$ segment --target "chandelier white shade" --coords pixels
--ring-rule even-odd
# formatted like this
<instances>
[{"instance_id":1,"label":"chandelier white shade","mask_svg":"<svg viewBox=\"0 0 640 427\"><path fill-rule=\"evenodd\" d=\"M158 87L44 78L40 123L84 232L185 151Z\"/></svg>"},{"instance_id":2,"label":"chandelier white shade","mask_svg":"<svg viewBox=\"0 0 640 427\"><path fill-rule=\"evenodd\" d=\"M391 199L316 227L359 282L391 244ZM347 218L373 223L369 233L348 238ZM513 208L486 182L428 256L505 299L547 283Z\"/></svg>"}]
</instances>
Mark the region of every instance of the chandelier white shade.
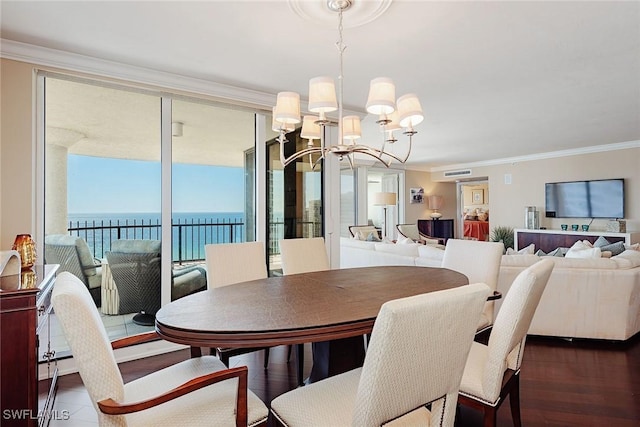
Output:
<instances>
[{"instance_id":1,"label":"chandelier white shade","mask_svg":"<svg viewBox=\"0 0 640 427\"><path fill-rule=\"evenodd\" d=\"M311 131L310 124L303 123L302 138L310 139L307 147L287 157L284 154L283 144L287 142L285 134L291 131L291 126L300 123L300 95L294 92L279 92L273 115L274 131L279 125L280 160L284 166L306 155L319 154L317 162L329 153L337 155L340 159L347 158L353 167L353 154L363 154L374 158L389 167L393 160L403 163L407 161L411 151L412 137L417 133L413 127L422 122L424 118L418 97L412 93L401 96L396 100L394 83L389 77L378 77L370 81L369 93L365 107L367 112L379 116L377 122L381 128L383 137L380 148L355 142L362 137L360 117L353 115L343 116L342 86L343 78L343 55L345 47L342 40L342 22L343 12L351 6L352 0L328 1L329 8L339 13L339 39L336 44L340 57L340 73L338 79L338 96L333 78L326 76L312 78L309 82L309 96L308 111L319 115L313 122L319 126L319 138L315 129ZM405 128L403 133L408 137L406 154L402 156L386 150L386 144L393 144L398 141L393 135L393 130ZM338 143L326 147L324 137L324 126L338 126ZM329 118L325 114L338 110L337 120ZM318 147L313 144L313 139L321 139ZM312 119L305 117L305 122Z\"/></svg>"},{"instance_id":2,"label":"chandelier white shade","mask_svg":"<svg viewBox=\"0 0 640 427\"><path fill-rule=\"evenodd\" d=\"M303 123L301 131L301 138L307 139L311 141L315 139L321 139L321 130L320 125L316 123L318 121L318 117L315 116L305 115L303 119Z\"/></svg>"},{"instance_id":3,"label":"chandelier white shade","mask_svg":"<svg viewBox=\"0 0 640 427\"><path fill-rule=\"evenodd\" d=\"M338 109L334 80L330 77L324 76L313 78L309 80L309 103L308 108L310 112L321 113L331 112Z\"/></svg>"},{"instance_id":4,"label":"chandelier white shade","mask_svg":"<svg viewBox=\"0 0 640 427\"><path fill-rule=\"evenodd\" d=\"M287 124L296 124L300 122L300 97L298 93L294 92L280 92L277 96L277 101L275 109L275 120L280 123Z\"/></svg>"},{"instance_id":5,"label":"chandelier white shade","mask_svg":"<svg viewBox=\"0 0 640 427\"><path fill-rule=\"evenodd\" d=\"M378 115L384 115L393 113L395 110L395 86L390 78L382 77L371 80L369 94L366 106L367 112Z\"/></svg>"}]
</instances>

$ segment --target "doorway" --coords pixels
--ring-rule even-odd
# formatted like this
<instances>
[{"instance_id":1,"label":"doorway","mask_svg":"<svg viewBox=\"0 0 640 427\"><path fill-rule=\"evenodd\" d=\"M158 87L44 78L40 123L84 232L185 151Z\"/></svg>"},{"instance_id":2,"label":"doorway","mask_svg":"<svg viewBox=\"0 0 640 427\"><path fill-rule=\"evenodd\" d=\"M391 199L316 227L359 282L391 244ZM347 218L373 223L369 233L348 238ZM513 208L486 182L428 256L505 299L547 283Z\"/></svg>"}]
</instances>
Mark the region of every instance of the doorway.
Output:
<instances>
[{"instance_id":1,"label":"doorway","mask_svg":"<svg viewBox=\"0 0 640 427\"><path fill-rule=\"evenodd\" d=\"M490 237L489 192L489 186L488 179L468 181L457 183L458 207L459 216L458 227L458 235L464 239L475 240L488 241Z\"/></svg>"}]
</instances>

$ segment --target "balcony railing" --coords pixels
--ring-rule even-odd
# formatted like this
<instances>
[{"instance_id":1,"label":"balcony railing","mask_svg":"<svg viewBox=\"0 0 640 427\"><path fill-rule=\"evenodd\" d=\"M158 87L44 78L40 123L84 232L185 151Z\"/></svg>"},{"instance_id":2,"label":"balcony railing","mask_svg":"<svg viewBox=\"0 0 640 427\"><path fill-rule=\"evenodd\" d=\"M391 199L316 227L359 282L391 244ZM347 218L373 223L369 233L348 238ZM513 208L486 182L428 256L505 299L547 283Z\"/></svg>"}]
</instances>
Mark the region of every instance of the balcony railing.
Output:
<instances>
[{"instance_id":1,"label":"balcony railing","mask_svg":"<svg viewBox=\"0 0 640 427\"><path fill-rule=\"evenodd\" d=\"M172 225L172 235L173 247L172 254L173 262L179 264L205 261L204 246L208 244L231 243L244 242L246 237L245 224L242 219L201 219L182 219ZM104 258L106 252L110 251L112 242L121 239L161 240L161 225L159 220L109 220L75 221L69 222L68 234L81 237L86 241L95 258ZM278 241L284 237L285 225L284 220L278 220L270 223L270 229L268 247L269 254L280 254ZM299 220L296 224L297 233L303 237L319 236L320 224L316 222Z\"/></svg>"},{"instance_id":2,"label":"balcony railing","mask_svg":"<svg viewBox=\"0 0 640 427\"><path fill-rule=\"evenodd\" d=\"M245 225L243 220L237 219L187 219L172 224L172 239L175 243L173 247L172 256L174 263L196 262L204 260L204 246L208 244L244 242L245 238ZM112 242L116 240L123 239L161 240L161 225L159 220L107 220L96 220L92 221L78 221L69 223L68 232L72 235L82 237L87 243L95 258L103 258L105 253L110 251Z\"/></svg>"}]
</instances>

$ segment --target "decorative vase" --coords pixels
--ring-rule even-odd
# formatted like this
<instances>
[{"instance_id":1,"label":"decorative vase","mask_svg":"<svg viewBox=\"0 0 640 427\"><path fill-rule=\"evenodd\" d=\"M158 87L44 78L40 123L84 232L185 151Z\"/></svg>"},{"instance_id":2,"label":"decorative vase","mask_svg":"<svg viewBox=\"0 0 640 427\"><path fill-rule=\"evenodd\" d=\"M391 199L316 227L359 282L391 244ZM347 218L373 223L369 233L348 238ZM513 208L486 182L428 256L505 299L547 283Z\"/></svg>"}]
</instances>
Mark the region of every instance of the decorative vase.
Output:
<instances>
[{"instance_id":1,"label":"decorative vase","mask_svg":"<svg viewBox=\"0 0 640 427\"><path fill-rule=\"evenodd\" d=\"M30 234L20 234L17 235L13 245L12 249L17 251L19 253L21 261L21 269L23 270L31 268L35 264L36 258L36 248L35 243L32 238Z\"/></svg>"}]
</instances>

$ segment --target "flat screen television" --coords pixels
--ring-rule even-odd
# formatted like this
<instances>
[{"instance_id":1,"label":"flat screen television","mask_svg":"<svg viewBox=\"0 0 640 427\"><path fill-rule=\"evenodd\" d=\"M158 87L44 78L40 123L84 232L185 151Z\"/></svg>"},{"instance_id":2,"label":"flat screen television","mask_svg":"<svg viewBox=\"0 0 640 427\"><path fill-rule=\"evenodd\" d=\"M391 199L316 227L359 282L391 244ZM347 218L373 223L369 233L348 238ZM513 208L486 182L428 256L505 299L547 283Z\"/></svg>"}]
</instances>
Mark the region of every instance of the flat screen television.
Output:
<instances>
[{"instance_id":1,"label":"flat screen television","mask_svg":"<svg viewBox=\"0 0 640 427\"><path fill-rule=\"evenodd\" d=\"M598 180L545 183L545 207L546 217L571 218L624 218L624 179L608 179L606 180Z\"/></svg>"}]
</instances>

